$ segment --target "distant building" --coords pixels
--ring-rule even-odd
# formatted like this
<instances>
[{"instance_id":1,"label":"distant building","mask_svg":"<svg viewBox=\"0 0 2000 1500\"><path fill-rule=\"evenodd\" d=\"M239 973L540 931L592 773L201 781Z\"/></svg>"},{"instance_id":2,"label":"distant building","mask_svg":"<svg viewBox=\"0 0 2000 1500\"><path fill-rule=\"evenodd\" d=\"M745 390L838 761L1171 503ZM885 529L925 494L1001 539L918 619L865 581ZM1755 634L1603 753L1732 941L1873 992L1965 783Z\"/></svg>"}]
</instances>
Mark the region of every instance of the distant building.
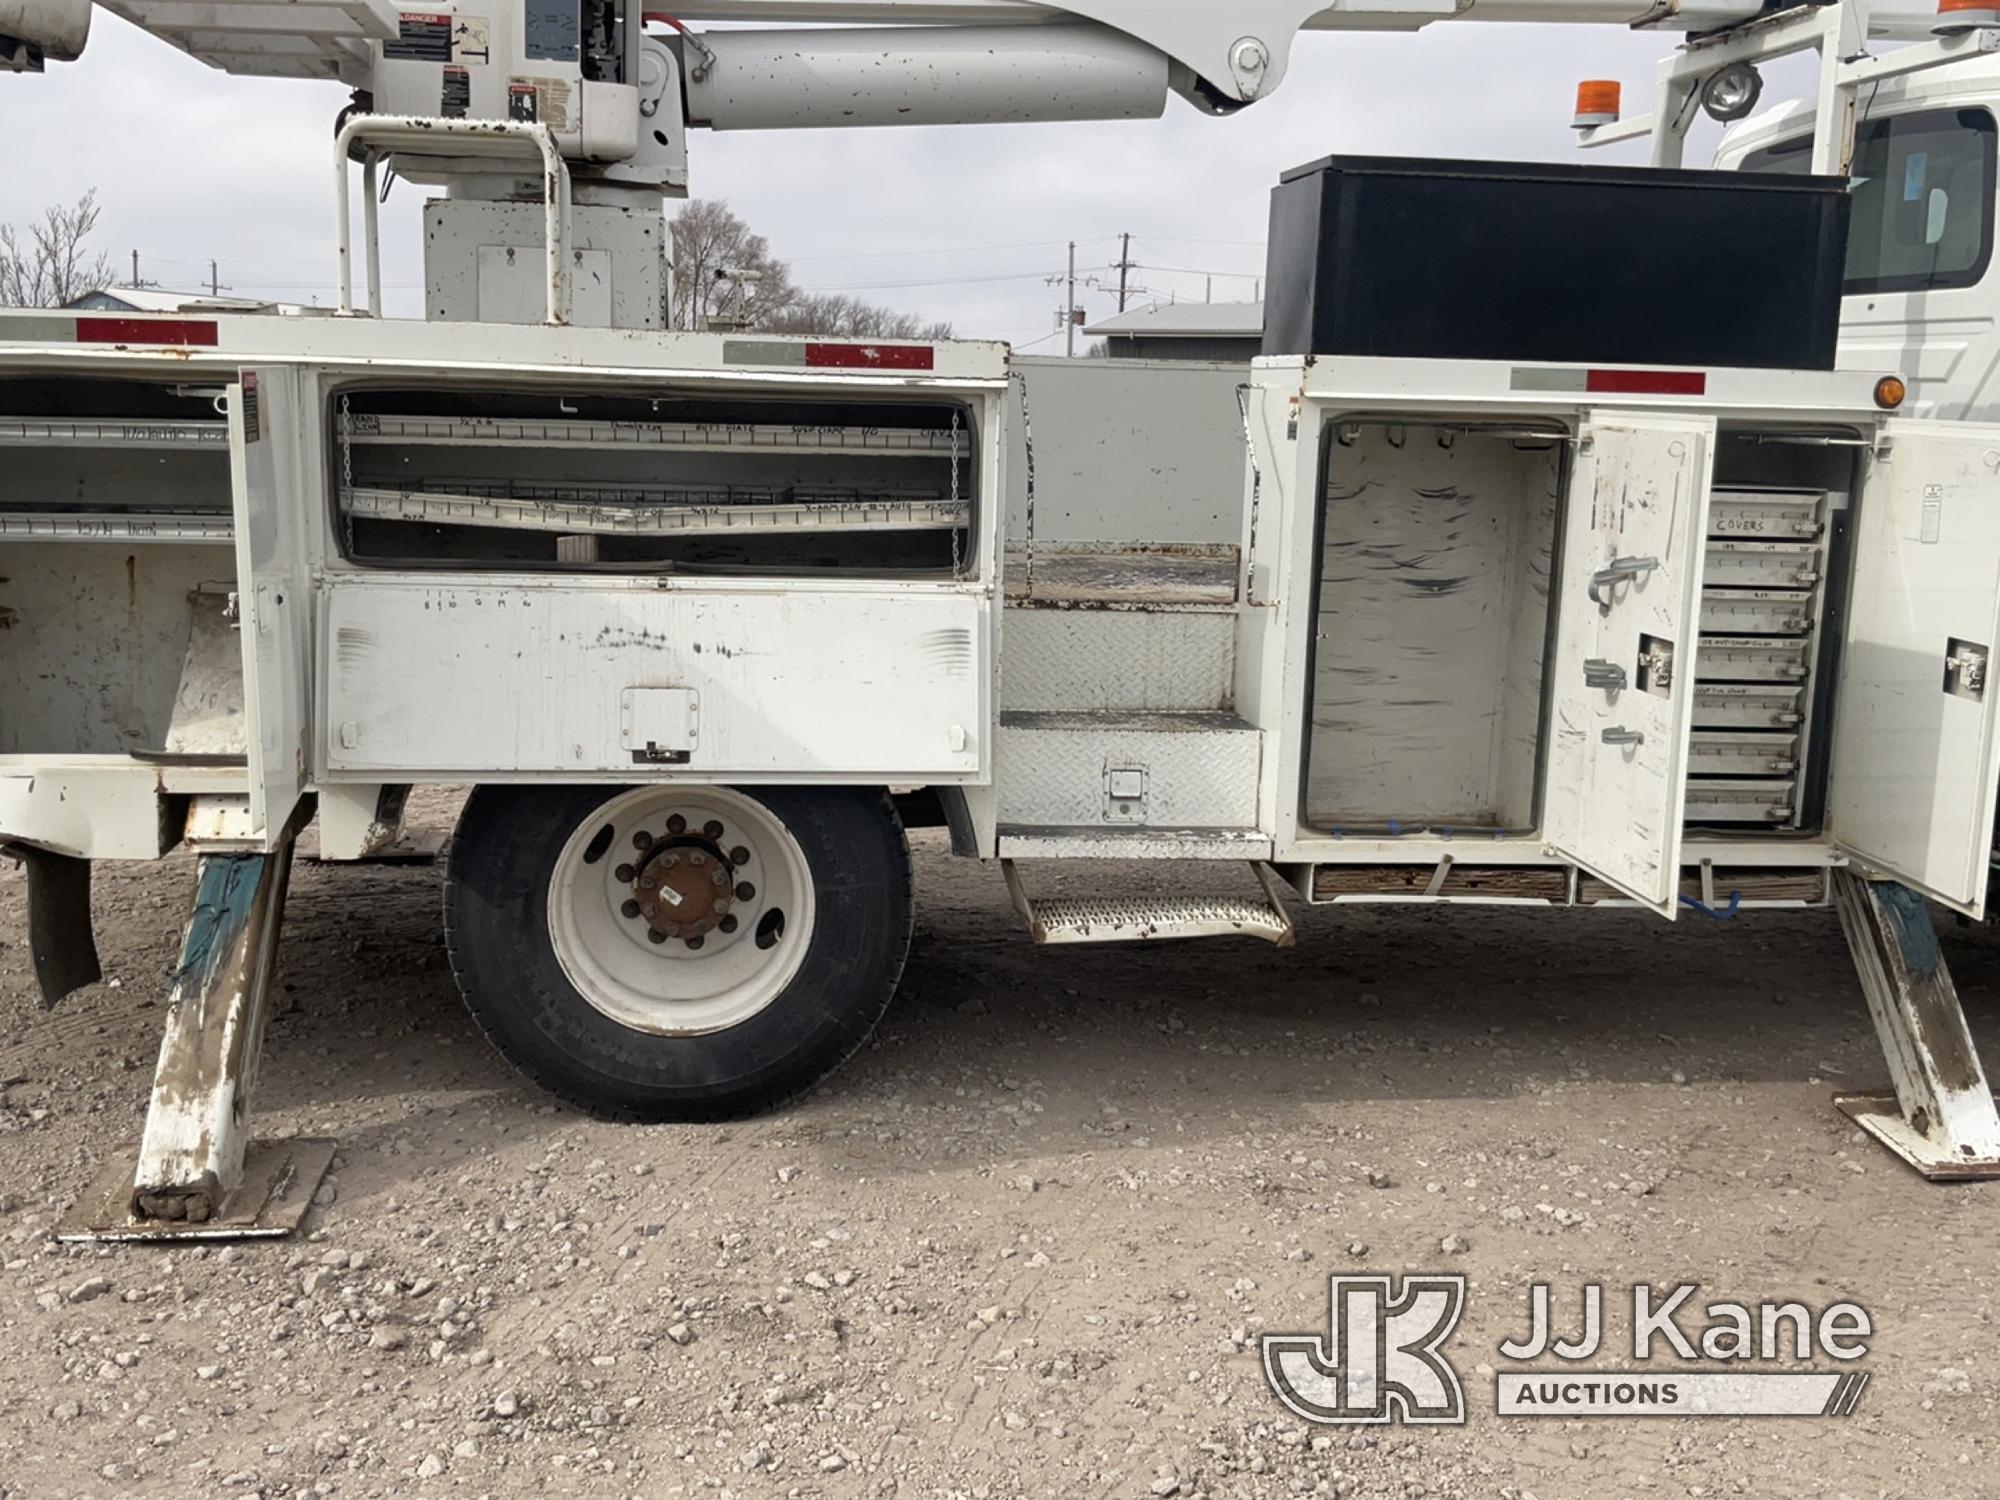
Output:
<instances>
[{"instance_id":1,"label":"distant building","mask_svg":"<svg viewBox=\"0 0 2000 1500\"><path fill-rule=\"evenodd\" d=\"M1089 326L1086 333L1107 340L1107 353L1113 358L1232 362L1248 362L1261 352L1264 318L1263 302L1241 303L1186 303L1159 305L1120 314Z\"/></svg>"},{"instance_id":2,"label":"distant building","mask_svg":"<svg viewBox=\"0 0 2000 1500\"><path fill-rule=\"evenodd\" d=\"M112 286L97 288L64 304L70 310L116 313L184 313L188 312L253 313L282 316L303 316L326 315L331 310L297 304L172 290L155 287Z\"/></svg>"}]
</instances>

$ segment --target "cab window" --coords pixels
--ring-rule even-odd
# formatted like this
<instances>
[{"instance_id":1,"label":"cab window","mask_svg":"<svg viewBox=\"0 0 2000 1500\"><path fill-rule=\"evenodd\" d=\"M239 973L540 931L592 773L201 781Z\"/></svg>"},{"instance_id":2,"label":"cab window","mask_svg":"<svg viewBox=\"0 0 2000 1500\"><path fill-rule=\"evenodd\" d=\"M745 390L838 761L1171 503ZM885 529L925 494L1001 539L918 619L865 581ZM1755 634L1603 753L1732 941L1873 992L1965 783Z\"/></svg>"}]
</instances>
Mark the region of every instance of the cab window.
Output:
<instances>
[{"instance_id":1,"label":"cab window","mask_svg":"<svg viewBox=\"0 0 2000 1500\"><path fill-rule=\"evenodd\" d=\"M1844 285L1846 295L1952 289L1977 285L1991 261L1994 241L1996 186L1996 129L1994 117L1984 110L1937 110L1867 120L1859 129L1853 183L1853 215ZM1754 153L1744 162L1745 170L1802 174L1810 171L1811 141L1801 138Z\"/></svg>"}]
</instances>

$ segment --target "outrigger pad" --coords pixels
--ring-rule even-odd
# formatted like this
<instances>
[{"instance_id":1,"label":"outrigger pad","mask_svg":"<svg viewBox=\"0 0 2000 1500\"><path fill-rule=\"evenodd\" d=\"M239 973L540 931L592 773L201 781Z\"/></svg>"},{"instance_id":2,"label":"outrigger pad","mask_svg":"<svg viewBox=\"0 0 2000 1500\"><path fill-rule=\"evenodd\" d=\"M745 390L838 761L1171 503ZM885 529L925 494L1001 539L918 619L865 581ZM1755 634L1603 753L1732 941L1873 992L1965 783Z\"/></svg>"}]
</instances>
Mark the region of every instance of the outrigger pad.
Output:
<instances>
[{"instance_id":1,"label":"outrigger pad","mask_svg":"<svg viewBox=\"0 0 2000 1500\"><path fill-rule=\"evenodd\" d=\"M91 862L21 845L7 845L6 852L26 864L28 875L28 918L30 951L45 1010L51 1009L70 994L97 982L103 977L91 920Z\"/></svg>"},{"instance_id":2,"label":"outrigger pad","mask_svg":"<svg viewBox=\"0 0 2000 1500\"><path fill-rule=\"evenodd\" d=\"M1961 1182L2000 1179L2000 1158L1954 1154L1948 1145L1919 1130L1903 1114L1901 1105L1895 1093L1839 1095L1833 1100L1837 1109L1927 1180L1934 1182Z\"/></svg>"},{"instance_id":3,"label":"outrigger pad","mask_svg":"<svg viewBox=\"0 0 2000 1500\"><path fill-rule=\"evenodd\" d=\"M247 1149L241 1185L203 1220L137 1218L134 1212L134 1178L138 1154L136 1145L105 1163L79 1200L55 1228L55 1239L64 1242L162 1242L284 1238L297 1230L336 1152L336 1143L322 1138L255 1142Z\"/></svg>"}]
</instances>

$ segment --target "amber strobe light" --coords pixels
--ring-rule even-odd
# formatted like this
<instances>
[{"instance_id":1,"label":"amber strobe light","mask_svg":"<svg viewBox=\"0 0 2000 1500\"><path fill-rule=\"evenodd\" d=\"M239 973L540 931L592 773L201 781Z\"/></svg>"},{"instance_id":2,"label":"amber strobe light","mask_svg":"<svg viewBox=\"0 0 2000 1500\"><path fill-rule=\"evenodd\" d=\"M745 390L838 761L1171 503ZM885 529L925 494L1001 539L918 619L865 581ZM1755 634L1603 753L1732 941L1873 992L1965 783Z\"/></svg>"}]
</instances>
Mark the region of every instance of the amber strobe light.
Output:
<instances>
[{"instance_id":1,"label":"amber strobe light","mask_svg":"<svg viewBox=\"0 0 2000 1500\"><path fill-rule=\"evenodd\" d=\"M1573 126L1578 130L1616 124L1620 118L1622 103L1622 84L1612 80L1589 80L1579 84Z\"/></svg>"},{"instance_id":2,"label":"amber strobe light","mask_svg":"<svg viewBox=\"0 0 2000 1500\"><path fill-rule=\"evenodd\" d=\"M1883 409L1892 411L1901 408L1907 397L1907 384L1900 376L1887 376L1879 380L1875 388L1874 397L1877 405Z\"/></svg>"},{"instance_id":3,"label":"amber strobe light","mask_svg":"<svg viewBox=\"0 0 2000 1500\"><path fill-rule=\"evenodd\" d=\"M2000 0L1939 0L1937 20L1932 29L1935 34L1950 35L1985 27L2000 26Z\"/></svg>"}]
</instances>

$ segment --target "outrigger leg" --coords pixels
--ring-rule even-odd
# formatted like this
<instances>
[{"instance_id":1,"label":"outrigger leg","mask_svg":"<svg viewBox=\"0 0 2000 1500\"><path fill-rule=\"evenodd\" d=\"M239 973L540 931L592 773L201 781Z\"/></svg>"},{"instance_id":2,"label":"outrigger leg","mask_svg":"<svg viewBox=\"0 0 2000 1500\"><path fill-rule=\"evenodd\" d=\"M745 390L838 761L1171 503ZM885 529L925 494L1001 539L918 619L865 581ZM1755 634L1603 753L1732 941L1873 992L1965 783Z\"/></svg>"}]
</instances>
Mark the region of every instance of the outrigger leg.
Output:
<instances>
[{"instance_id":1,"label":"outrigger leg","mask_svg":"<svg viewBox=\"0 0 2000 1500\"><path fill-rule=\"evenodd\" d=\"M1934 1182L2000 1177L2000 1113L1939 946L1929 908L1923 897L1899 884L1871 881L1846 869L1833 874L1835 900L1895 1087L1895 1094L1837 1096L1836 1106L1905 1162Z\"/></svg>"},{"instance_id":2,"label":"outrigger leg","mask_svg":"<svg viewBox=\"0 0 2000 1500\"><path fill-rule=\"evenodd\" d=\"M260 1057L293 849L290 837L271 853L215 852L199 856L196 891L168 1004L165 1031L144 1130L137 1151L109 1162L56 1232L64 1240L150 1240L281 1237L297 1227L335 1153L332 1141L251 1142L247 1122L249 1098Z\"/></svg>"}]
</instances>

